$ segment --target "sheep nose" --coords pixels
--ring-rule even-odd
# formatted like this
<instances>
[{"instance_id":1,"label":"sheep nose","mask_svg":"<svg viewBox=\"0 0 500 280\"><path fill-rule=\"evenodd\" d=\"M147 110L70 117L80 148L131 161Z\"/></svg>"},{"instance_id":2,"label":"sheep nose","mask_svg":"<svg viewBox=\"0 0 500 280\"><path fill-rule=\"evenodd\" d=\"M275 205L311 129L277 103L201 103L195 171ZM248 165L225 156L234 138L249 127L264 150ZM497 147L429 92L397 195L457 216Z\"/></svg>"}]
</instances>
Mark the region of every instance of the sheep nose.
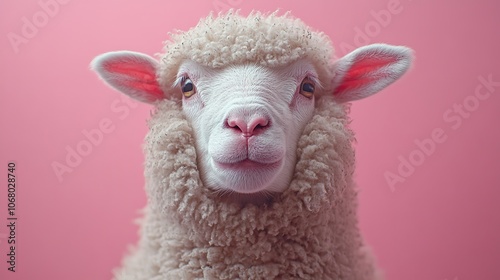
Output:
<instances>
[{"instance_id":1,"label":"sheep nose","mask_svg":"<svg viewBox=\"0 0 500 280\"><path fill-rule=\"evenodd\" d=\"M227 120L227 125L228 127L236 130L241 133L246 137L250 137L259 133L263 131L268 128L269 124L269 119L263 116L259 115L253 115L249 117L230 116Z\"/></svg>"}]
</instances>

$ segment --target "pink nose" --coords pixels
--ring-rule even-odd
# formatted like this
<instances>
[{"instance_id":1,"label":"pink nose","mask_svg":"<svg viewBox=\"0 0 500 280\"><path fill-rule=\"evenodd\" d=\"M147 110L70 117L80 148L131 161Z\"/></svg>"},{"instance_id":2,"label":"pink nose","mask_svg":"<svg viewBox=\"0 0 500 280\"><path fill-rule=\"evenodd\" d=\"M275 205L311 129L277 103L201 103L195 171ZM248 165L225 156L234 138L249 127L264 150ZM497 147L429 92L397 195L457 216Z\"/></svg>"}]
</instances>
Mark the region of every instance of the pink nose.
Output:
<instances>
[{"instance_id":1,"label":"pink nose","mask_svg":"<svg viewBox=\"0 0 500 280\"><path fill-rule=\"evenodd\" d=\"M252 136L258 133L263 131L267 128L269 124L269 120L262 116L255 115L248 118L248 119L235 116L230 116L227 120L227 125L232 128L243 134L243 136L248 137Z\"/></svg>"}]
</instances>

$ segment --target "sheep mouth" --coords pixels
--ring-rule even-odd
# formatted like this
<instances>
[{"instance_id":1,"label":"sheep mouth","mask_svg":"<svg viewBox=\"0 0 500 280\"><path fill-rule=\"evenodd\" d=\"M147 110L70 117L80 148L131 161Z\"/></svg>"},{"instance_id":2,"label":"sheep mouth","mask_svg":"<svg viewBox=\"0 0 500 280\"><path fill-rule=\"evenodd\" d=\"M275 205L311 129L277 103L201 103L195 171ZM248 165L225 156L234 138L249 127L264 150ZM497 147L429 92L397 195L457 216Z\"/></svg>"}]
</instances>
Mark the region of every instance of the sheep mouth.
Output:
<instances>
[{"instance_id":1,"label":"sheep mouth","mask_svg":"<svg viewBox=\"0 0 500 280\"><path fill-rule=\"evenodd\" d=\"M252 160L248 159L246 159L236 162L229 163L217 162L215 160L215 165L220 168L225 170L240 171L247 171L259 169L273 169L278 168L281 164L281 160L271 163L263 163Z\"/></svg>"},{"instance_id":2,"label":"sheep mouth","mask_svg":"<svg viewBox=\"0 0 500 280\"><path fill-rule=\"evenodd\" d=\"M214 169L212 174L214 181L211 181L215 189L220 189L243 194L250 194L268 190L275 180L283 164L283 160L271 163L263 163L248 159L244 159L236 162L222 162L212 161L212 165Z\"/></svg>"}]
</instances>

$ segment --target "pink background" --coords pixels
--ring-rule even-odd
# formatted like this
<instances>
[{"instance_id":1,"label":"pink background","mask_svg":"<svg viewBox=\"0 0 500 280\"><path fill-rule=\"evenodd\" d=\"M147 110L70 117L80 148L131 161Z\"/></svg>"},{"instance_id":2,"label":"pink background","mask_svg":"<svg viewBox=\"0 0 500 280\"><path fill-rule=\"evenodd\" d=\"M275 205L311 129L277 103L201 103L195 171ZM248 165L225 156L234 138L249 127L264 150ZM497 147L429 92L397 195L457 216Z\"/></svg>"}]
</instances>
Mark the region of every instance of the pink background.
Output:
<instances>
[{"instance_id":1,"label":"pink background","mask_svg":"<svg viewBox=\"0 0 500 280\"><path fill-rule=\"evenodd\" d=\"M141 143L146 132L146 123L151 107L126 100L118 93L104 86L87 67L93 57L106 51L126 49L152 54L160 51L169 30L190 28L211 10L237 8L246 13L253 9L265 11L289 10L313 27L328 34L339 48L339 54L345 54L347 45L384 42L411 46L416 52L415 63L409 74L379 95L355 103L352 110L353 126L357 132L358 180L360 187L360 226L368 242L373 248L389 280L405 279L448 280L500 280L500 128L493 123L500 118L500 85L492 85L490 95L479 100L474 96L476 88L484 95L489 91L479 82L479 76L500 82L499 5L497 1L448 0L434 1L389 0L343 1L252 1L246 0L176 1L175 5L162 1L122 1L40 0L54 3L46 13L38 0L4 1L0 4L0 136L0 279L110 279L128 246L137 240L137 226L132 223L146 202L143 187ZM7 187L6 178L9 159L17 162L17 261L15 274L7 271ZM84 131L95 131L103 121L111 122L112 131L104 134L87 155L59 180L52 168L52 162L66 163L67 147L86 149ZM445 134L425 156L414 141L429 138L436 128ZM391 187L384 177L389 171L402 178ZM463 117L452 110L463 102L469 111ZM415 169L398 171L402 158ZM375 20L388 13L392 16L379 23ZM36 29L22 28L32 22ZM17 36L17 43L11 43L12 36Z\"/></svg>"}]
</instances>

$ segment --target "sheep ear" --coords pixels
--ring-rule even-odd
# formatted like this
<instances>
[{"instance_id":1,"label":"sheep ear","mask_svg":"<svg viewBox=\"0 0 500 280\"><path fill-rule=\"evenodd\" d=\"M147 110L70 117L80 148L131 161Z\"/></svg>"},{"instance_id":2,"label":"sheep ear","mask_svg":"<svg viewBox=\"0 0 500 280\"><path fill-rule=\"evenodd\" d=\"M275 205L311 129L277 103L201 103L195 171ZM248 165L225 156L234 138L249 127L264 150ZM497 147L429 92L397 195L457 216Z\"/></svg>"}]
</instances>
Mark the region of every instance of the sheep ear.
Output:
<instances>
[{"instance_id":1,"label":"sheep ear","mask_svg":"<svg viewBox=\"0 0 500 280\"><path fill-rule=\"evenodd\" d=\"M333 92L338 102L348 102L364 98L374 94L378 92L398 79L407 71L411 63L412 57L412 53L411 49L401 46L394 46L383 44L372 44L357 49L338 60L334 65L335 69L335 75L332 81Z\"/></svg>"},{"instance_id":2,"label":"sheep ear","mask_svg":"<svg viewBox=\"0 0 500 280\"><path fill-rule=\"evenodd\" d=\"M159 63L154 59L147 55L135 52L127 51L117 51L102 54L93 59L91 63L91 67L109 86L137 100L148 103L152 103L157 100L163 99L165 96L160 86L156 77L156 71Z\"/></svg>"}]
</instances>

